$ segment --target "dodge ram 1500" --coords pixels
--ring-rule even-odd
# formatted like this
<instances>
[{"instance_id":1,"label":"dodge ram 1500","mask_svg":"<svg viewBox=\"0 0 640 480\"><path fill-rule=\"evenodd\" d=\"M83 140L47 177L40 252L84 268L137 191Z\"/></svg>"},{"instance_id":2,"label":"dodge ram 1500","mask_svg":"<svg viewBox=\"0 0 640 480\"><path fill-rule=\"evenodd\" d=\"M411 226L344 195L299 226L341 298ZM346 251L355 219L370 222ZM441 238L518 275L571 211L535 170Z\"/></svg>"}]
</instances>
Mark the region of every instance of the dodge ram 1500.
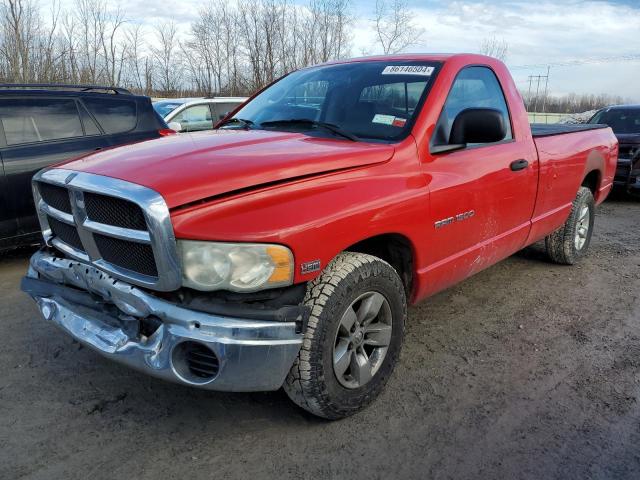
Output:
<instances>
[{"instance_id":1,"label":"dodge ram 1500","mask_svg":"<svg viewBox=\"0 0 640 480\"><path fill-rule=\"evenodd\" d=\"M522 99L502 62L482 55L421 55L415 54L338 61L295 71L268 86L218 124L216 130L157 139L95 153L38 173L32 183L46 246L33 255L22 288L34 298L44 318L103 355L157 377L212 390L247 391L284 389L293 401L314 414L333 419L353 414L375 399L391 375L400 354L408 306L466 278L543 238L550 258L560 264L573 264L587 252L594 226L594 211L611 190L618 147L613 131L602 125L530 127Z\"/></svg>"}]
</instances>

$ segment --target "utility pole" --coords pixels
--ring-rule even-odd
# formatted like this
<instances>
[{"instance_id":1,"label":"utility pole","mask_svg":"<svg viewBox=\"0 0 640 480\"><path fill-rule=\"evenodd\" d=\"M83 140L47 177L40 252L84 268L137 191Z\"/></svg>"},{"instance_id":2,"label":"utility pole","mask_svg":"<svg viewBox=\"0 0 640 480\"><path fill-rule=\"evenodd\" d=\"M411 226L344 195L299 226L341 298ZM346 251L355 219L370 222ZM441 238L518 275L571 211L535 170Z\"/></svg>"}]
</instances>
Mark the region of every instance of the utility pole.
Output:
<instances>
[{"instance_id":1,"label":"utility pole","mask_svg":"<svg viewBox=\"0 0 640 480\"><path fill-rule=\"evenodd\" d=\"M541 75L537 75L539 76L536 76L537 82L534 107L534 112L537 112L538 108L537 109L538 103L539 93L540 85Z\"/></svg>"},{"instance_id":2,"label":"utility pole","mask_svg":"<svg viewBox=\"0 0 640 480\"><path fill-rule=\"evenodd\" d=\"M547 74L545 77L545 87L544 92L543 105L542 109L543 113L546 113L546 103L548 91L548 85L550 69L550 65L548 65L547 70Z\"/></svg>"},{"instance_id":3,"label":"utility pole","mask_svg":"<svg viewBox=\"0 0 640 480\"><path fill-rule=\"evenodd\" d=\"M540 85L542 80L544 79L544 96L542 105L543 113L545 113L546 104L548 89L548 85L550 69L550 66L547 66L547 75L531 75L528 77L529 83L529 102L531 107L531 95L532 85L535 80L536 86L536 91L533 104L533 113L537 113L539 95L540 93Z\"/></svg>"}]
</instances>

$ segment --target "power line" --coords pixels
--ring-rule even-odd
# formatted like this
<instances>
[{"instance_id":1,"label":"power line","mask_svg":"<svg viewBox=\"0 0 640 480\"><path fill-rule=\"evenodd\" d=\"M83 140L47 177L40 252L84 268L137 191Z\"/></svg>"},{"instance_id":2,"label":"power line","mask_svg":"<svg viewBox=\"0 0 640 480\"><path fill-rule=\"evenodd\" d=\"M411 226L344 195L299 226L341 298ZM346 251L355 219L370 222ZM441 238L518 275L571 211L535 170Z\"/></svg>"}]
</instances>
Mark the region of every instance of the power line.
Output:
<instances>
[{"instance_id":1,"label":"power line","mask_svg":"<svg viewBox=\"0 0 640 480\"><path fill-rule=\"evenodd\" d=\"M640 54L629 54L627 55L581 59L569 60L558 62L551 62L536 64L518 65L510 66L510 69L526 69L550 67L559 67L576 66L588 64L608 63L617 62L625 62L640 61Z\"/></svg>"}]
</instances>

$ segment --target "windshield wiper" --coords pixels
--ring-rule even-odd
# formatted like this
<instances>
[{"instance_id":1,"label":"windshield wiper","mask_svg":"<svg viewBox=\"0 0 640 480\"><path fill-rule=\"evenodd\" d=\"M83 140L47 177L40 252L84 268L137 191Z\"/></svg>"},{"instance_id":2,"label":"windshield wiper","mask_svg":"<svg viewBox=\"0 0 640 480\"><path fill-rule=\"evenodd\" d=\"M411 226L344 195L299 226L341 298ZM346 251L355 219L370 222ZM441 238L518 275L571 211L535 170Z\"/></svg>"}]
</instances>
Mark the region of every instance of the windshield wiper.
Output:
<instances>
[{"instance_id":1,"label":"windshield wiper","mask_svg":"<svg viewBox=\"0 0 640 480\"><path fill-rule=\"evenodd\" d=\"M220 124L218 128L231 123L239 123L241 127L247 130L251 128L254 124L254 122L250 120L243 119L235 117L231 117L231 118L225 120Z\"/></svg>"},{"instance_id":2,"label":"windshield wiper","mask_svg":"<svg viewBox=\"0 0 640 480\"><path fill-rule=\"evenodd\" d=\"M359 141L358 137L349 132L346 131L339 126L331 123L317 121L309 119L283 119L281 120L277 120L261 122L260 126L264 127L284 125L307 125L314 128L321 128L348 139L352 141Z\"/></svg>"}]
</instances>

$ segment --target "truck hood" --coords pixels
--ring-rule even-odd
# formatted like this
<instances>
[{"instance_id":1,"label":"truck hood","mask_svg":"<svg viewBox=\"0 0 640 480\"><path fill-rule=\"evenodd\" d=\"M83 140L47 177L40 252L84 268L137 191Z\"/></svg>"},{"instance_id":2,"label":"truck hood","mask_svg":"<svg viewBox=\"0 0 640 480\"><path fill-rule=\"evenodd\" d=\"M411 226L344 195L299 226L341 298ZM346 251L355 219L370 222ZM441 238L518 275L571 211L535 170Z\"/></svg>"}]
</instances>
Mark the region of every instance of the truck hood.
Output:
<instances>
[{"instance_id":1,"label":"truck hood","mask_svg":"<svg viewBox=\"0 0 640 480\"><path fill-rule=\"evenodd\" d=\"M170 208L235 191L272 183L384 162L392 157L395 148L387 144L364 143L313 137L297 133L256 130L250 131L218 130L214 131L175 135L119 147L91 154L64 164L64 168L112 177L149 187L162 195Z\"/></svg>"},{"instance_id":2,"label":"truck hood","mask_svg":"<svg viewBox=\"0 0 640 480\"><path fill-rule=\"evenodd\" d=\"M640 133L633 133L631 134L616 134L616 136L620 144L625 144L640 145Z\"/></svg>"}]
</instances>

